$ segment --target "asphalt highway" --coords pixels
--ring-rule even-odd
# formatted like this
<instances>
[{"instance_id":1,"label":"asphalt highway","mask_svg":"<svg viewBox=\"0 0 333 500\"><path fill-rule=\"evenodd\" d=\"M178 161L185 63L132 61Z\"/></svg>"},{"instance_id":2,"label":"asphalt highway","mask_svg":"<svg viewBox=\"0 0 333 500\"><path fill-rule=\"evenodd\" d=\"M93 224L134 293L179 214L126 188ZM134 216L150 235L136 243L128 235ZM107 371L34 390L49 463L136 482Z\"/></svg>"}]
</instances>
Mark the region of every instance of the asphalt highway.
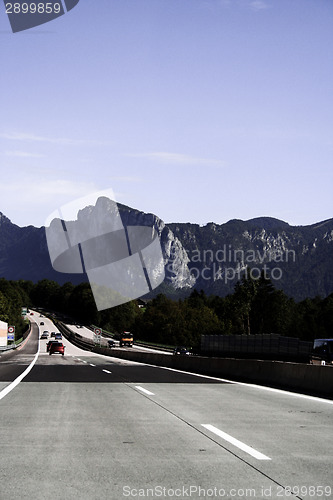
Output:
<instances>
[{"instance_id":1,"label":"asphalt highway","mask_svg":"<svg viewBox=\"0 0 333 500\"><path fill-rule=\"evenodd\" d=\"M246 385L127 361L83 351L64 339L65 355L46 353L46 340L41 340L38 325L33 325L32 332L23 348L0 356L0 467L1 473L0 500L33 499L110 499L135 498L248 499L333 498L332 464L333 460L332 401ZM57 331L49 319L45 318L41 330ZM25 370L30 370L20 382L13 386L12 382ZM34 315L31 319L39 324L42 318Z\"/></svg>"}]
</instances>

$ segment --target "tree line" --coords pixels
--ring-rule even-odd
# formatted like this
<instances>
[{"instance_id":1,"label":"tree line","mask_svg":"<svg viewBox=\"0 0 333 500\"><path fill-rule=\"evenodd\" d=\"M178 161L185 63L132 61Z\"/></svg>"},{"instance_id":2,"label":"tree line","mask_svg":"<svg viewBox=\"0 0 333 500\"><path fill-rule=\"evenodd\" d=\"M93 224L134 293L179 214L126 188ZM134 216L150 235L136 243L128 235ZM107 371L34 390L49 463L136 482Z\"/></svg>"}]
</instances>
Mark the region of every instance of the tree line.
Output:
<instances>
[{"instance_id":1,"label":"tree line","mask_svg":"<svg viewBox=\"0 0 333 500\"><path fill-rule=\"evenodd\" d=\"M27 323L21 317L22 307L25 307L30 301L29 297L21 286L16 282L12 281L8 281L4 278L0 278L0 320L7 323L10 326L15 326L15 340L21 339L28 328Z\"/></svg>"},{"instance_id":2,"label":"tree line","mask_svg":"<svg viewBox=\"0 0 333 500\"><path fill-rule=\"evenodd\" d=\"M47 279L42 280L35 284L31 281L8 281L0 278L0 319L16 326L18 333L24 329L24 323L21 318L21 307L38 307L60 312L73 318L77 322L88 325L96 325L112 333L128 330L132 331L136 339L167 345L184 345L199 348L202 334L221 334L225 335L240 334L244 335L266 333L275 333L286 336L297 337L303 340L312 340L316 338L331 338L333 330L333 293L323 299L318 297L296 302L282 291L275 288L270 279L263 274L257 279L252 278L251 273L236 283L233 293L223 297L212 295L208 296L202 291L193 290L189 296L178 300L172 299L161 293L151 300L147 301L146 307L140 309L136 300L102 311L97 310L89 283L82 283L76 286L69 282L62 285Z\"/></svg>"}]
</instances>

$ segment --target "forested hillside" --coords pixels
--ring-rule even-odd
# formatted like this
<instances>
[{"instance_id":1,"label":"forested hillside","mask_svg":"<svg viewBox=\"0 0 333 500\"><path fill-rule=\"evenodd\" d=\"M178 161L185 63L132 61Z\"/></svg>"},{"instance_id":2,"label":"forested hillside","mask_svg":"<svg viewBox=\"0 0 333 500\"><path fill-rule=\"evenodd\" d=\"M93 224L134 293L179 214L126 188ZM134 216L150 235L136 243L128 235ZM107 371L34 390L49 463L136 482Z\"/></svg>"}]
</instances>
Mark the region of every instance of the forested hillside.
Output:
<instances>
[{"instance_id":1,"label":"forested hillside","mask_svg":"<svg viewBox=\"0 0 333 500\"><path fill-rule=\"evenodd\" d=\"M46 279L37 283L21 280L16 282L0 279L0 319L15 324L21 324L20 311L22 306L39 307L60 312L69 316L78 322L88 325L96 325L113 333L129 330L134 333L135 338L161 344L174 345L182 344L197 349L200 344L200 337L204 334L249 334L272 333L308 340L332 337L333 327L333 293L324 299L318 298L308 299L298 302L286 295L283 291L276 289L270 280L261 275L258 279L244 278L237 283L233 292L224 298L215 295L207 296L204 291L193 291L187 298L173 300L162 294L147 302L145 308L139 308L137 300L103 311L97 311L89 283L83 283L76 286L70 283L62 285Z\"/></svg>"}]
</instances>

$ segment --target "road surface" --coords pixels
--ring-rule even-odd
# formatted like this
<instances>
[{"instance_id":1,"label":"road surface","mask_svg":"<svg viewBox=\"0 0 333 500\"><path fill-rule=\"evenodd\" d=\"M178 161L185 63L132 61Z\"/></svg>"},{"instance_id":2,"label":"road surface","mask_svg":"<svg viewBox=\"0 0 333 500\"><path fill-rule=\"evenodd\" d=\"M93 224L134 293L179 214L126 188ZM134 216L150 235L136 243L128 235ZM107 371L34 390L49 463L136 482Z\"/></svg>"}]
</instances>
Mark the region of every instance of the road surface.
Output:
<instances>
[{"instance_id":1,"label":"road surface","mask_svg":"<svg viewBox=\"0 0 333 500\"><path fill-rule=\"evenodd\" d=\"M58 354L50 356L46 353L46 341L39 339L40 331L35 323L28 341L20 350L2 354L0 358L0 465L1 471L0 500L33 499L93 499L104 500L128 498L225 498L289 499L294 498L333 498L332 463L333 456L332 401L308 397L205 377L104 356L80 350L64 339L65 357ZM40 330L57 331L50 320L33 315L32 321L45 321ZM12 381L28 369L25 377L10 390Z\"/></svg>"}]
</instances>

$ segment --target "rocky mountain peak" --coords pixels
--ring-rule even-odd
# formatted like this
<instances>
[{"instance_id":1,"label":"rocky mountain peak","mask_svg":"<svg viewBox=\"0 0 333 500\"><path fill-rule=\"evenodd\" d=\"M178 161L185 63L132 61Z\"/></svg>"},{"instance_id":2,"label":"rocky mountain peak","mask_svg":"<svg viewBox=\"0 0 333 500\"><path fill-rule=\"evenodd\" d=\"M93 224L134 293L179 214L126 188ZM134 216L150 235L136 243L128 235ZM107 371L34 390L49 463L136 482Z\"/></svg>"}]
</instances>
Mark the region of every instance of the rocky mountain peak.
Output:
<instances>
[{"instance_id":1,"label":"rocky mountain peak","mask_svg":"<svg viewBox=\"0 0 333 500\"><path fill-rule=\"evenodd\" d=\"M0 213L0 226L8 224L12 224L12 223L9 218L5 216L1 211Z\"/></svg>"},{"instance_id":2,"label":"rocky mountain peak","mask_svg":"<svg viewBox=\"0 0 333 500\"><path fill-rule=\"evenodd\" d=\"M114 214L116 210L124 226L146 226L153 227L159 236L164 260L166 280L163 292L167 290L182 294L194 288L203 289L206 293L224 296L233 292L235 284L248 269L253 269L258 275L264 268L275 276L273 283L276 287L284 290L286 294L298 300L308 297L320 296L324 297L333 292L333 218L307 226L291 226L287 223L271 217L261 217L245 221L234 219L222 224L211 222L204 226L188 223L167 224L154 214L140 211L101 197L94 206L85 207L78 215L92 217L97 223L109 213ZM21 228L12 223L4 214L0 213L0 276L13 280L23 279L35 281L45 278L54 280L62 284L68 281L77 284L88 279L84 274L71 275L54 271L51 265L45 237L45 228L36 228L32 226Z\"/></svg>"}]
</instances>

